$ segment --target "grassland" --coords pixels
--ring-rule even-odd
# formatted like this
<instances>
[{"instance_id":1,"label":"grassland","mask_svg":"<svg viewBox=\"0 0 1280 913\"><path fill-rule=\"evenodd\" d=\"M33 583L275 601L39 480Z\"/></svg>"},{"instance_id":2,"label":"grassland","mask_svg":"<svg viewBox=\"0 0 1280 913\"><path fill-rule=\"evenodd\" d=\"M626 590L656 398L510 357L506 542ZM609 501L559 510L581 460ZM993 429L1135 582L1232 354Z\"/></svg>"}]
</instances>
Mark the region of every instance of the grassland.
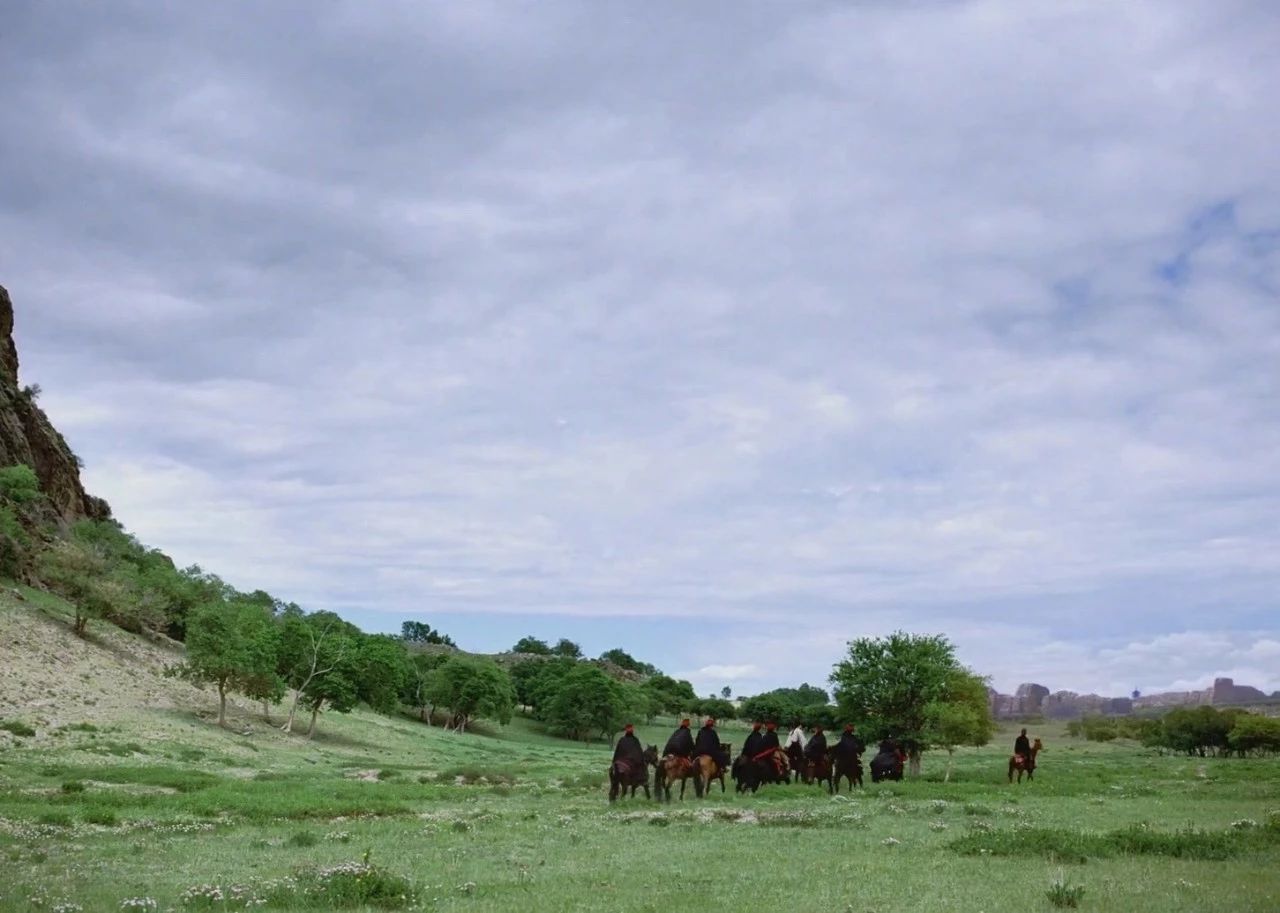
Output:
<instances>
[{"instance_id":1,"label":"grassland","mask_svg":"<svg viewBox=\"0 0 1280 913\"><path fill-rule=\"evenodd\" d=\"M988 748L958 752L951 783L941 782L946 755L928 756L921 781L872 786L836 799L814 787L776 787L748 797L715 794L703 802L605 801L606 746L578 746L549 737L525 719L499 730L465 736L365 713L326 717L314 742L283 735L241 706L233 730L220 730L205 719L211 706L135 700L157 686L144 662L117 692L87 705L50 685L48 703L31 709L0 701L0 716L31 728L35 736L7 735L0 753L0 910L117 910L131 898L154 900L158 909L239 909L241 897L264 897L269 908L394 907L454 911L670 910L959 911L1054 910L1047 893L1056 880L1084 888L1078 909L1102 911L1280 911L1280 764L1273 760L1160 758L1130 743L1094 744L1071 740L1056 726L1036 729L1047 745L1035 782L1010 786L1003 777L1010 732ZM0 601L0 643L40 635L67 664L62 681L83 684L79 646L59 640L55 607ZM96 649L120 658L127 636L102 631ZM642 740L658 744L670 730L666 722L641 729Z\"/></svg>"}]
</instances>

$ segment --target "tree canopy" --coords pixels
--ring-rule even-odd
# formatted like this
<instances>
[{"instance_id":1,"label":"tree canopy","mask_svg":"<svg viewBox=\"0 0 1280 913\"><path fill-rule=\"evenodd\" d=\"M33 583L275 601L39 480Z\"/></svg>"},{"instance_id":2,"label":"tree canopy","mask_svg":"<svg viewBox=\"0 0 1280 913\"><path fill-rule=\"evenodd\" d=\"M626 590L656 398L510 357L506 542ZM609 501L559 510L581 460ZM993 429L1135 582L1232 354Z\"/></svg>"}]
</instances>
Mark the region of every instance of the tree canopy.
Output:
<instances>
[{"instance_id":1,"label":"tree canopy","mask_svg":"<svg viewBox=\"0 0 1280 913\"><path fill-rule=\"evenodd\" d=\"M516 700L515 690L510 675L492 660L466 656L452 656L430 674L427 691L433 704L450 709L453 727L462 732L475 718L487 718L504 724L510 721Z\"/></svg>"}]
</instances>

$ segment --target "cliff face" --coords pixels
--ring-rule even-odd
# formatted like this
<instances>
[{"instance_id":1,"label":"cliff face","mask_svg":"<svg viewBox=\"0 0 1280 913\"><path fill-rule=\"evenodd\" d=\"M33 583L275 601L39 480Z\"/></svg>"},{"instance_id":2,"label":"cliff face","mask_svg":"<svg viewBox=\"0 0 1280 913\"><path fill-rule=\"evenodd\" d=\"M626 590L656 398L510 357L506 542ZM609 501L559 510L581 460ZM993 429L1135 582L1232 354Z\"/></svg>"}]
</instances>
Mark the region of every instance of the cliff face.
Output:
<instances>
[{"instance_id":1,"label":"cliff face","mask_svg":"<svg viewBox=\"0 0 1280 913\"><path fill-rule=\"evenodd\" d=\"M76 459L66 442L31 396L23 393L18 382L18 357L13 337L14 319L12 303L6 290L0 285L0 466L26 464L36 472L50 506L65 523L82 519L107 519L111 512L105 501L87 494L82 484Z\"/></svg>"},{"instance_id":2,"label":"cliff face","mask_svg":"<svg viewBox=\"0 0 1280 913\"><path fill-rule=\"evenodd\" d=\"M1257 688L1235 684L1231 678L1216 678L1212 687L1200 691L1166 692L1136 697L1107 697L1094 694L1079 694L1069 691L1050 692L1042 685L1031 683L1021 684L1014 695L1001 694L993 689L988 689L989 703L993 716L1000 720L1040 714L1052 719L1068 719L1086 715L1122 715L1143 710L1203 705L1240 706L1270 704L1280 700L1280 691L1269 696Z\"/></svg>"}]
</instances>

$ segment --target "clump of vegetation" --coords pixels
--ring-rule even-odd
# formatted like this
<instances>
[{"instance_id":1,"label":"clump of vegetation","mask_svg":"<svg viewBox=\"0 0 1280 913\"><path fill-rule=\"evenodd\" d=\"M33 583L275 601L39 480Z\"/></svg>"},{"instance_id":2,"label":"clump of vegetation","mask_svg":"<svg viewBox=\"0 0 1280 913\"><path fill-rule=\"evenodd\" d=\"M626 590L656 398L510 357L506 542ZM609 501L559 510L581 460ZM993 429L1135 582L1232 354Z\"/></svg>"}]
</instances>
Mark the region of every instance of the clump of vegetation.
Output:
<instances>
[{"instance_id":1,"label":"clump of vegetation","mask_svg":"<svg viewBox=\"0 0 1280 913\"><path fill-rule=\"evenodd\" d=\"M8 732L17 737L34 737L37 731L27 724L20 721L0 721L0 729Z\"/></svg>"},{"instance_id":2,"label":"clump of vegetation","mask_svg":"<svg viewBox=\"0 0 1280 913\"><path fill-rule=\"evenodd\" d=\"M265 906L311 909L343 909L363 907L374 907L382 909L401 909L415 905L418 895L409 879L371 863L367 853L362 861L300 870L290 877L261 885L257 890Z\"/></svg>"},{"instance_id":3,"label":"clump of vegetation","mask_svg":"<svg viewBox=\"0 0 1280 913\"><path fill-rule=\"evenodd\" d=\"M1050 885L1046 893L1048 900L1056 907L1076 908L1082 899L1085 892L1084 885L1072 885L1061 876Z\"/></svg>"},{"instance_id":4,"label":"clump of vegetation","mask_svg":"<svg viewBox=\"0 0 1280 913\"><path fill-rule=\"evenodd\" d=\"M294 833L287 842L287 846L298 848L305 848L314 846L319 843L319 838L313 833L309 831L300 831Z\"/></svg>"},{"instance_id":5,"label":"clump of vegetation","mask_svg":"<svg viewBox=\"0 0 1280 913\"><path fill-rule=\"evenodd\" d=\"M61 792L65 794L78 794L86 792L86 787L83 782L76 780L74 781L66 781L61 784Z\"/></svg>"},{"instance_id":6,"label":"clump of vegetation","mask_svg":"<svg viewBox=\"0 0 1280 913\"><path fill-rule=\"evenodd\" d=\"M974 831L948 844L951 849L964 855L1041 856L1062 863L1084 863L1087 859L1142 855L1203 860L1225 860L1264 843L1280 840L1280 832L1268 838L1266 829L1213 831L1186 829L1173 832L1160 832L1141 824L1107 833L1099 833L1053 828L1017 828L1013 830Z\"/></svg>"}]
</instances>

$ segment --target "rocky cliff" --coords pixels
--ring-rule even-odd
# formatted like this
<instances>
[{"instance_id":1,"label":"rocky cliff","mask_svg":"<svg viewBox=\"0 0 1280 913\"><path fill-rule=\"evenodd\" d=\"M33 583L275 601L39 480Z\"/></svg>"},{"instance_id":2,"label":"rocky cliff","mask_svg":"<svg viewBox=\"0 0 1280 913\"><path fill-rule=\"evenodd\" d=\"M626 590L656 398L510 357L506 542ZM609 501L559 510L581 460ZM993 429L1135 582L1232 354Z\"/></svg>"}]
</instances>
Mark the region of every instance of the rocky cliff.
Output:
<instances>
[{"instance_id":1,"label":"rocky cliff","mask_svg":"<svg viewBox=\"0 0 1280 913\"><path fill-rule=\"evenodd\" d=\"M87 518L104 519L111 515L107 502L87 494L80 479L78 461L64 439L36 403L32 389L19 387L17 352L13 337L14 319L13 307L7 291L0 286L0 466L26 464L36 472L49 505L65 523Z\"/></svg>"}]
</instances>

